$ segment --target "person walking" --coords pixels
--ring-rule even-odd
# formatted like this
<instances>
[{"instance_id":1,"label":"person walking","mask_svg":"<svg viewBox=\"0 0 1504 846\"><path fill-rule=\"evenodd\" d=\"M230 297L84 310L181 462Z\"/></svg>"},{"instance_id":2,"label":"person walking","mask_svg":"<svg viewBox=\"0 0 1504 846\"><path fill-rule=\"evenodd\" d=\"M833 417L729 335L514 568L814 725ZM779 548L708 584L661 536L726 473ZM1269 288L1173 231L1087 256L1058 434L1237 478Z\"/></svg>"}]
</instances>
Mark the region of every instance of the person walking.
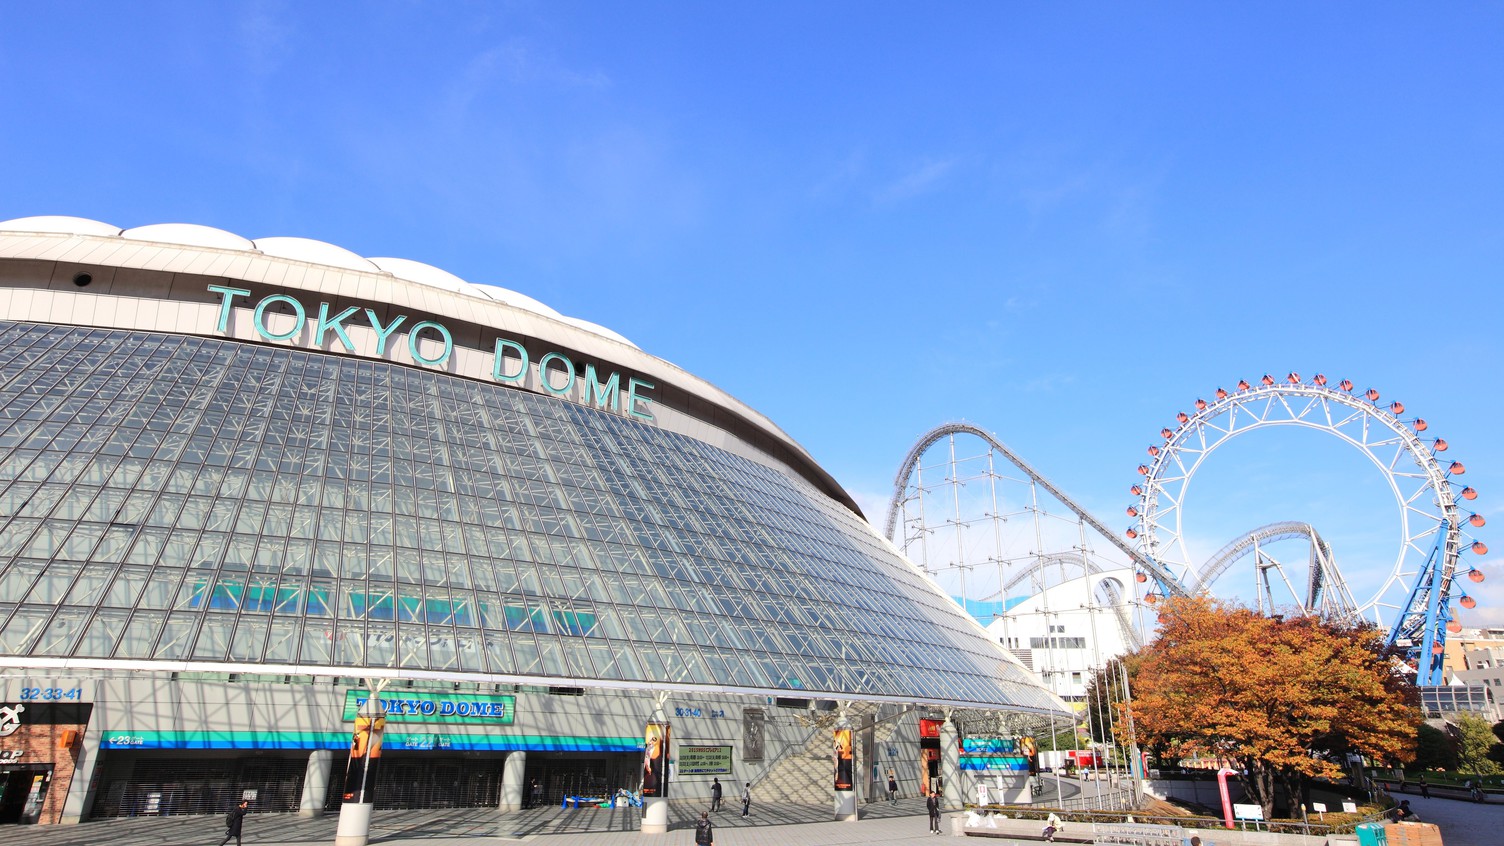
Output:
<instances>
[{"instance_id":1,"label":"person walking","mask_svg":"<svg viewBox=\"0 0 1504 846\"><path fill-rule=\"evenodd\" d=\"M713 778L713 782L711 786L711 798L710 811L719 812L721 809L723 790L722 786L719 782L718 778Z\"/></svg>"},{"instance_id":2,"label":"person walking","mask_svg":"<svg viewBox=\"0 0 1504 846\"><path fill-rule=\"evenodd\" d=\"M1429 786L1426 779L1425 775L1421 773L1418 782L1422 798L1430 798Z\"/></svg>"},{"instance_id":3,"label":"person walking","mask_svg":"<svg viewBox=\"0 0 1504 846\"><path fill-rule=\"evenodd\" d=\"M891 770L888 776L888 783L887 785L888 799L892 805L897 805L897 800L898 786L895 773Z\"/></svg>"},{"instance_id":4,"label":"person walking","mask_svg":"<svg viewBox=\"0 0 1504 846\"><path fill-rule=\"evenodd\" d=\"M745 783L743 792L741 796L742 806L741 817L747 817L749 814L751 799L750 786L750 782Z\"/></svg>"},{"instance_id":5,"label":"person walking","mask_svg":"<svg viewBox=\"0 0 1504 846\"><path fill-rule=\"evenodd\" d=\"M237 846L241 846L243 821L248 812L248 800L243 800L228 813L225 818L226 834L220 846L225 846L231 838L235 839Z\"/></svg>"},{"instance_id":6,"label":"person walking","mask_svg":"<svg viewBox=\"0 0 1504 846\"><path fill-rule=\"evenodd\" d=\"M931 790L926 799L926 806L928 814L931 834L940 834L941 819L940 802L938 794Z\"/></svg>"},{"instance_id":7,"label":"person walking","mask_svg":"<svg viewBox=\"0 0 1504 846\"><path fill-rule=\"evenodd\" d=\"M696 822L696 828L694 837L694 841L697 846L714 846L713 827L708 817L708 812L702 812L701 818Z\"/></svg>"},{"instance_id":8,"label":"person walking","mask_svg":"<svg viewBox=\"0 0 1504 846\"><path fill-rule=\"evenodd\" d=\"M529 791L529 807L536 808L540 806L542 802L542 788L540 783L536 777L530 780Z\"/></svg>"}]
</instances>

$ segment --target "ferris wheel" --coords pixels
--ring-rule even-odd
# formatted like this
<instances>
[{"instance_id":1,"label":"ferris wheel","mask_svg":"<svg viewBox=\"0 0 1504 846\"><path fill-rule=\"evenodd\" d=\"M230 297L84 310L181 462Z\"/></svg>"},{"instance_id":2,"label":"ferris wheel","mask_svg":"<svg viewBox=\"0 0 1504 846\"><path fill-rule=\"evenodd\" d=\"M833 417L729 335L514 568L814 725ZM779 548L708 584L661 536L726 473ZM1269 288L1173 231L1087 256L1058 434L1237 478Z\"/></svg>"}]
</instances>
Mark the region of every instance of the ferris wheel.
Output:
<instances>
[{"instance_id":1,"label":"ferris wheel","mask_svg":"<svg viewBox=\"0 0 1504 846\"><path fill-rule=\"evenodd\" d=\"M1488 547L1468 535L1468 527L1483 527L1485 519L1464 506L1477 498L1477 491L1459 482L1465 465L1439 457L1449 448L1446 440L1428 436L1426 420L1407 416L1402 402L1382 403L1376 388L1357 393L1349 379L1330 386L1322 374L1306 382L1292 372L1281 381L1265 374L1257 385L1241 380L1233 390L1217 389L1212 400L1196 399L1193 411L1176 414L1177 425L1160 430L1161 442L1148 446L1148 460L1136 468L1142 479L1130 489L1136 499L1126 512L1136 520L1125 533L1145 558L1159 565L1148 572L1163 593L1178 592L1201 581L1200 563L1192 560L1186 546L1183 509L1194 475L1212 453L1246 431L1271 427L1301 427L1324 432L1360 451L1380 470L1399 507L1398 552L1389 571L1374 583L1353 588L1352 604L1360 617L1390 630L1390 643L1408 648L1417 659L1421 684L1438 683L1446 632L1461 630L1450 602L1456 598L1466 609L1477 605L1456 582L1463 551L1484 555ZM1471 581L1482 582L1483 574L1473 567L1463 567ZM1174 575L1178 584L1162 578L1164 571Z\"/></svg>"}]
</instances>

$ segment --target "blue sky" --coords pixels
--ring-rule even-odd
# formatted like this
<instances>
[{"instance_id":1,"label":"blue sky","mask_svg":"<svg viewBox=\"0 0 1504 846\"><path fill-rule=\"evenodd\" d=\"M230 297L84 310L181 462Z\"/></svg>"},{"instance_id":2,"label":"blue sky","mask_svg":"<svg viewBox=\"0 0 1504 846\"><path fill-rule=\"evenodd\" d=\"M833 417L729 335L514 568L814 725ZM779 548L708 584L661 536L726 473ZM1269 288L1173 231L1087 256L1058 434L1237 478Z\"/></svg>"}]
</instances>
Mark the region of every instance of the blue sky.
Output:
<instances>
[{"instance_id":1,"label":"blue sky","mask_svg":"<svg viewBox=\"0 0 1504 846\"><path fill-rule=\"evenodd\" d=\"M1117 528L1146 445L1198 396L1265 374L1326 372L1402 400L1450 442L1482 496L1490 587L1504 587L1504 443L1504 292L1504 5L1492 4L640 3L191 3L37 4L0 6L0 218L66 213L128 226L174 221L209 224L251 237L293 235L322 239L361 253L423 260L475 282L500 284L617 331L768 413L876 513L908 446L936 423L962 418L988 428ZM1250 437L1197 477L1211 545L1272 519L1308 519L1357 548L1393 518L1378 476L1338 445ZM1504 624L1504 589L1479 608Z\"/></svg>"}]
</instances>

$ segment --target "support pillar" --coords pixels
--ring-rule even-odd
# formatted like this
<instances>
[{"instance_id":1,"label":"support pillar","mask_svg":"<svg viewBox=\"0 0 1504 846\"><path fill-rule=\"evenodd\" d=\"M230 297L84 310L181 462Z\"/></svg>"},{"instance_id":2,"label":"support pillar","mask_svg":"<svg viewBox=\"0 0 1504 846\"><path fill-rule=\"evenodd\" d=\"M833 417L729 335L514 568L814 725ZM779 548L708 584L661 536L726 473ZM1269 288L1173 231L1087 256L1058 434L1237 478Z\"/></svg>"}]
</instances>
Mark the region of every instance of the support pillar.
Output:
<instances>
[{"instance_id":1,"label":"support pillar","mask_svg":"<svg viewBox=\"0 0 1504 846\"><path fill-rule=\"evenodd\" d=\"M323 815L326 804L329 782L332 766L332 752L328 750L315 750L309 756L298 814L299 817L318 817Z\"/></svg>"},{"instance_id":2,"label":"support pillar","mask_svg":"<svg viewBox=\"0 0 1504 846\"><path fill-rule=\"evenodd\" d=\"M668 799L660 797L643 797L642 818L640 832L644 834L662 834L668 831Z\"/></svg>"},{"instance_id":3,"label":"support pillar","mask_svg":"<svg viewBox=\"0 0 1504 846\"><path fill-rule=\"evenodd\" d=\"M668 830L668 803L669 779L668 762L673 756L670 727L665 715L664 704L667 700L667 692L662 692L658 695L655 709L645 728L641 794L642 808L640 832L644 834L665 834Z\"/></svg>"},{"instance_id":4,"label":"support pillar","mask_svg":"<svg viewBox=\"0 0 1504 846\"><path fill-rule=\"evenodd\" d=\"M950 714L941 728L940 737L941 749L942 799L943 807L948 810L958 810L964 807L964 797L959 760L959 734Z\"/></svg>"},{"instance_id":5,"label":"support pillar","mask_svg":"<svg viewBox=\"0 0 1504 846\"><path fill-rule=\"evenodd\" d=\"M369 839L370 824L375 796L376 781L386 718L378 690L373 690L357 712L349 763L334 846L366 846Z\"/></svg>"},{"instance_id":6,"label":"support pillar","mask_svg":"<svg viewBox=\"0 0 1504 846\"><path fill-rule=\"evenodd\" d=\"M508 753L504 761L499 804L498 809L504 812L517 811L525 805L524 792L526 788L524 777L527 756L525 751L514 751Z\"/></svg>"},{"instance_id":7,"label":"support pillar","mask_svg":"<svg viewBox=\"0 0 1504 846\"><path fill-rule=\"evenodd\" d=\"M834 779L833 794L834 816L835 821L855 822L859 817L856 801L855 782L854 776L857 771L855 755L854 733L844 714L834 727Z\"/></svg>"}]
</instances>

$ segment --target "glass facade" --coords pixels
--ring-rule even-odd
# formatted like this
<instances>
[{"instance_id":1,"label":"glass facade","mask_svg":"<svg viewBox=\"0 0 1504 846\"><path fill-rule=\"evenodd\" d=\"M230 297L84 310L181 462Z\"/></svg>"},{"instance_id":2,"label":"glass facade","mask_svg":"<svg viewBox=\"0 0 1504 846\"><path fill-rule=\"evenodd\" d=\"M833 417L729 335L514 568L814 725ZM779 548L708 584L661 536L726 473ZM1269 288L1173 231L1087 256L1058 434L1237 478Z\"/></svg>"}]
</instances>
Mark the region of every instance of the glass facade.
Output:
<instances>
[{"instance_id":1,"label":"glass facade","mask_svg":"<svg viewBox=\"0 0 1504 846\"><path fill-rule=\"evenodd\" d=\"M664 429L557 399L389 363L208 338L0 321L0 654L346 668L399 668L465 674L852 694L1050 710L1055 705L930 583L894 553L861 519L794 476Z\"/></svg>"}]
</instances>

